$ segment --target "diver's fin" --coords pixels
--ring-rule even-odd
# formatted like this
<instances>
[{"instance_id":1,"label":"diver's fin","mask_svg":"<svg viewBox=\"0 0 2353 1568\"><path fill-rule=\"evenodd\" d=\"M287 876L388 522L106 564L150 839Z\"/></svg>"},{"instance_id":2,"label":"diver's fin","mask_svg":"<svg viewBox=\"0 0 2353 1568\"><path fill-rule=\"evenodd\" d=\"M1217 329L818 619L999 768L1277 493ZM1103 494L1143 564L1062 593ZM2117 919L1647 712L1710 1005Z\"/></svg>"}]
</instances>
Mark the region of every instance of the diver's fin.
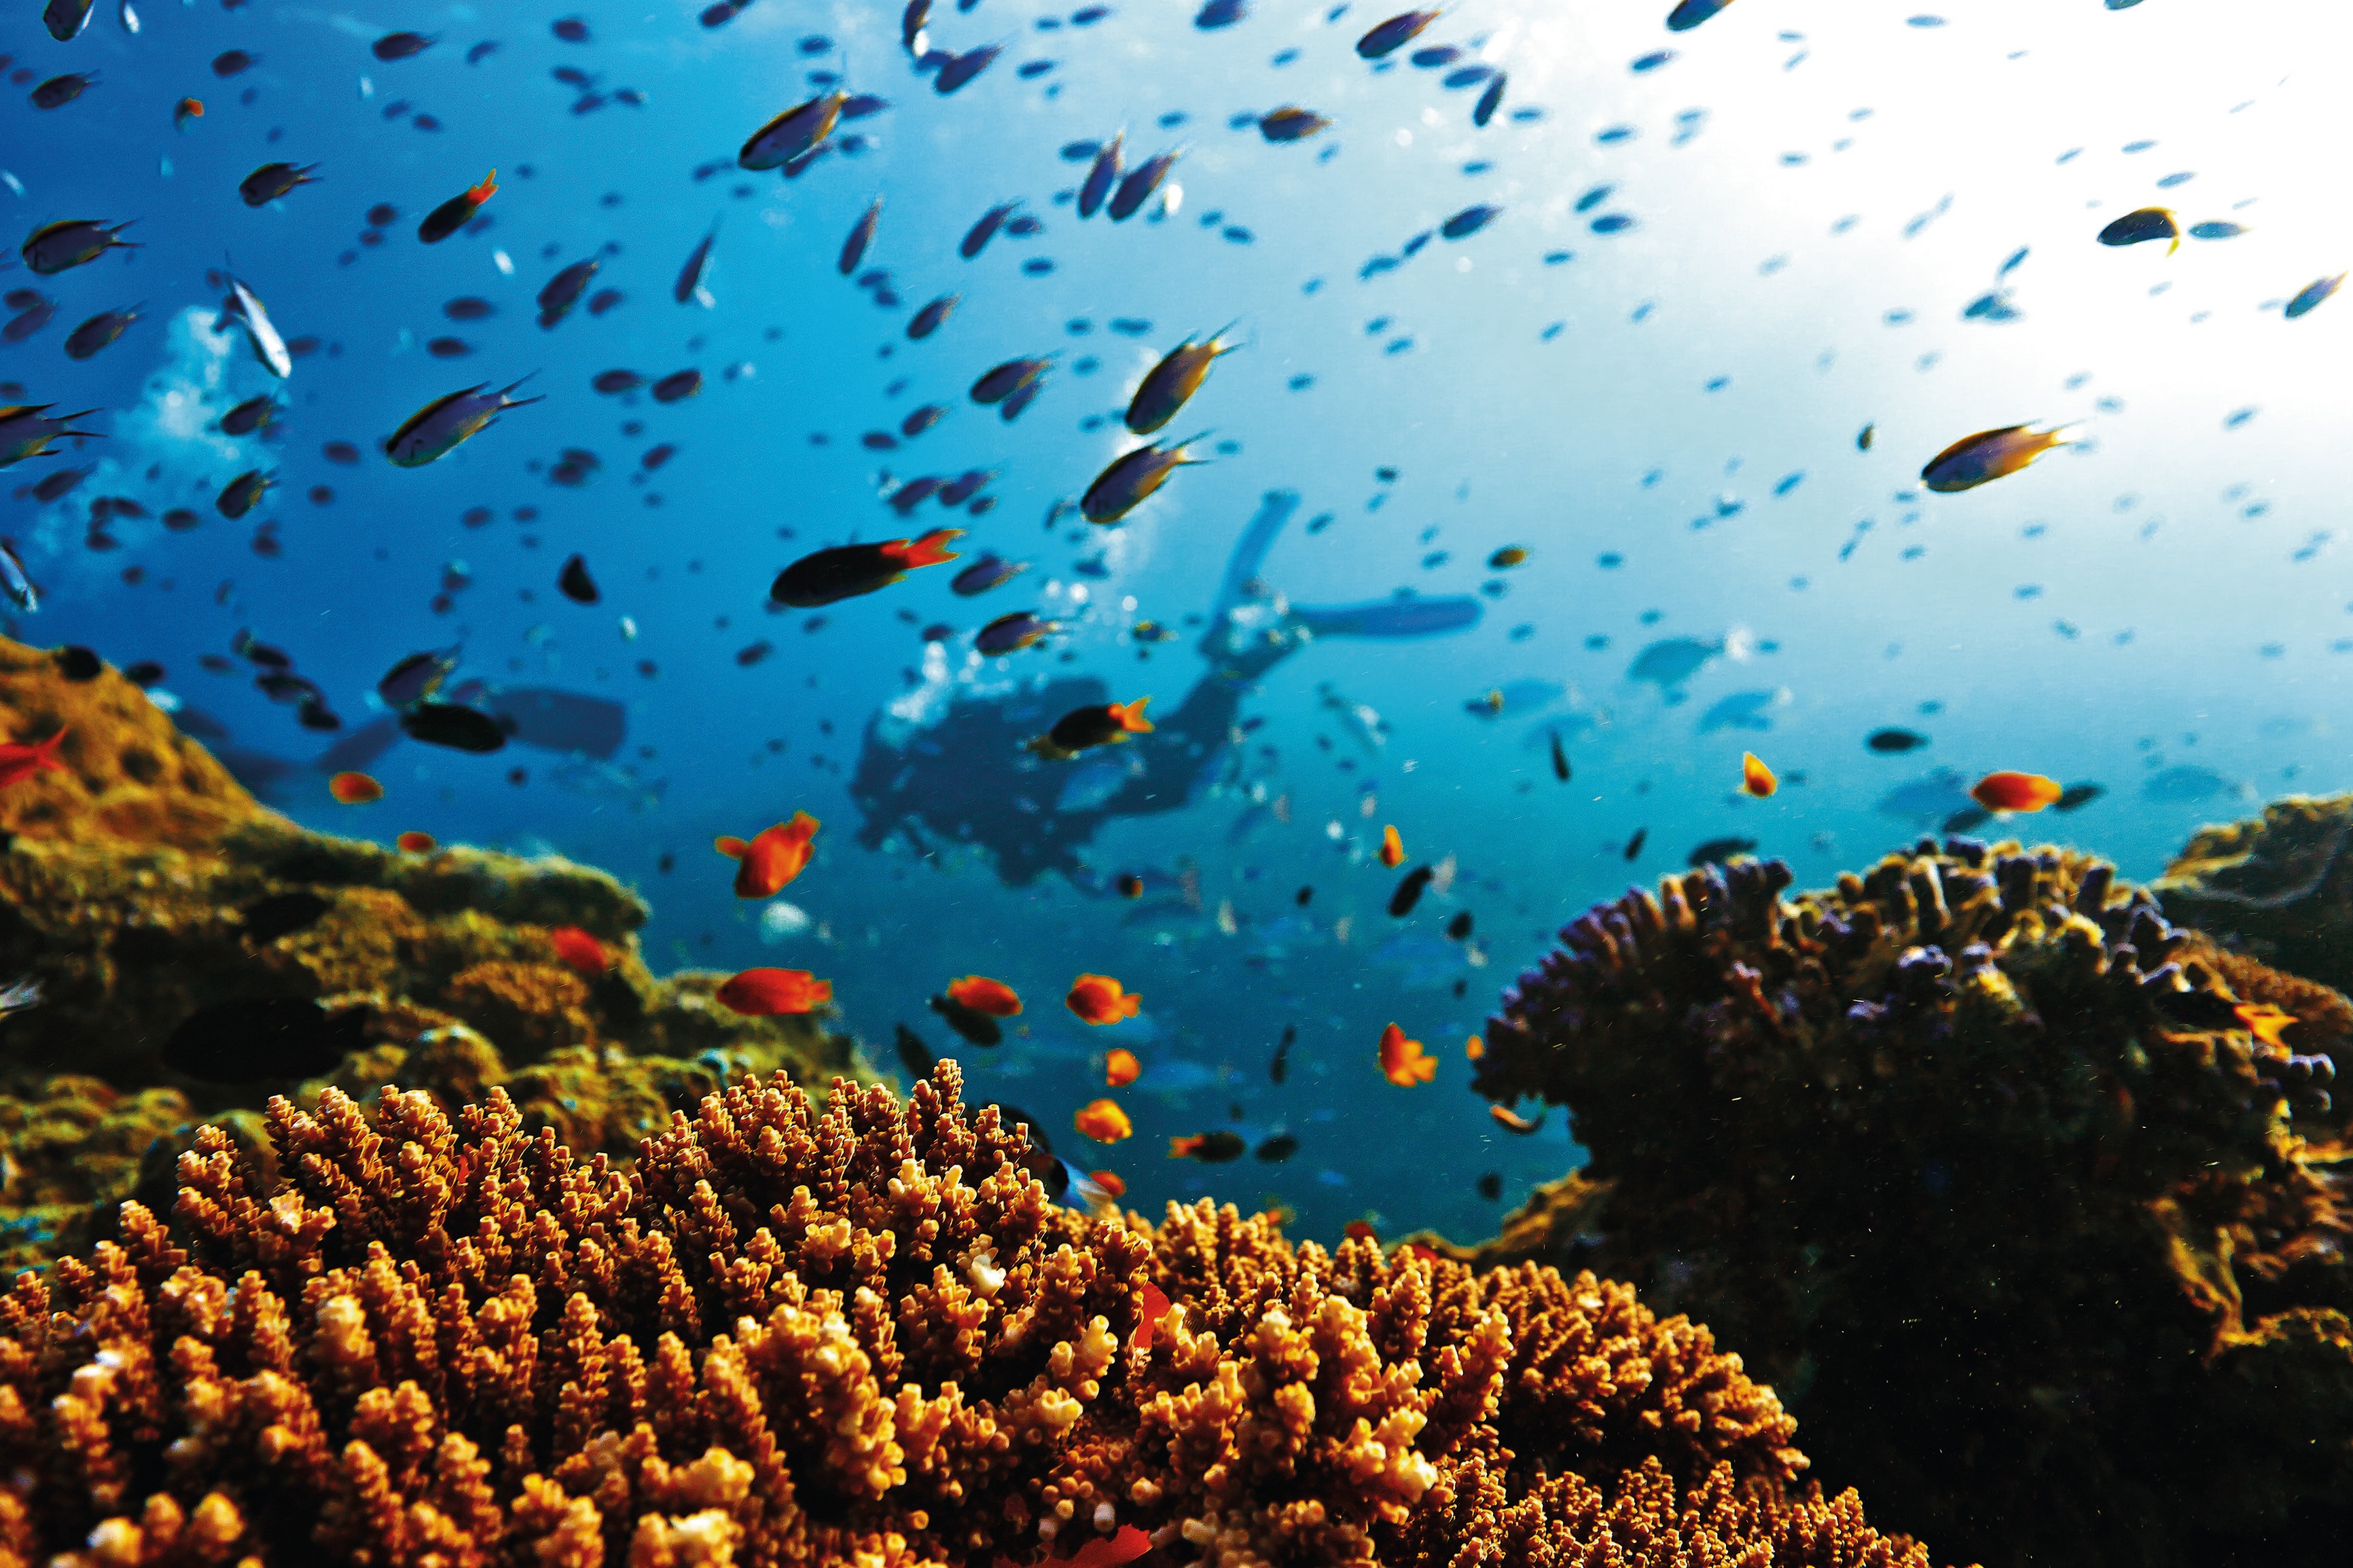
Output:
<instances>
[{"instance_id":1,"label":"diver's fin","mask_svg":"<svg viewBox=\"0 0 2353 1568\"><path fill-rule=\"evenodd\" d=\"M1295 605L1290 607L1290 621L1315 637L1416 637L1461 630L1478 623L1484 610L1477 599L1466 596L1430 598L1417 597L1382 599L1352 605L1314 607Z\"/></svg>"}]
</instances>

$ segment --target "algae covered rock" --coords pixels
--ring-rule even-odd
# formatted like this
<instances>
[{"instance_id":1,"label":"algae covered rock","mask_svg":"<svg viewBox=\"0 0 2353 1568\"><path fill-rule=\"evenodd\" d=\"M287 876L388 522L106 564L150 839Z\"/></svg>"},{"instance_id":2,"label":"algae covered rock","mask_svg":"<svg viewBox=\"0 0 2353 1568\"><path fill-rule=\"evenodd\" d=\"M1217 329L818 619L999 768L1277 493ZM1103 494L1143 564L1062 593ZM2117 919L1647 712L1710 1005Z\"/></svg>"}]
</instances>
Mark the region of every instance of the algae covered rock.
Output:
<instances>
[{"instance_id":1,"label":"algae covered rock","mask_svg":"<svg viewBox=\"0 0 2353 1568\"><path fill-rule=\"evenodd\" d=\"M2291 796L2269 804L2259 817L2203 828L2192 837L2155 886L2174 917L2280 968L2339 989L2353 987L2353 860L2345 854L2353 827L2353 795L2326 797Z\"/></svg>"},{"instance_id":2,"label":"algae covered rock","mask_svg":"<svg viewBox=\"0 0 2353 1568\"><path fill-rule=\"evenodd\" d=\"M1824 1479L1861 1487L1877 1517L1993 1565L2339 1563L2353 1518L2353 1280L2346 1263L2345 1170L2328 1086L2353 1014L2334 993L2215 948L2085 855L1952 839L1921 845L1828 890L1787 896L1787 868L1746 860L1683 876L1581 917L1490 1023L1474 1087L1500 1103L1530 1095L1568 1106L1592 1163L1514 1215L1480 1263L1532 1258L1599 1268L1711 1325L1799 1414Z\"/></svg>"},{"instance_id":3,"label":"algae covered rock","mask_svg":"<svg viewBox=\"0 0 2353 1568\"><path fill-rule=\"evenodd\" d=\"M86 648L39 650L0 637L0 740L34 744L64 729L66 735L56 754L63 771L44 770L0 792L0 834L84 842L192 845L209 843L233 826L269 816L215 758L177 729L140 688L104 666Z\"/></svg>"},{"instance_id":4,"label":"algae covered rock","mask_svg":"<svg viewBox=\"0 0 2353 1568\"><path fill-rule=\"evenodd\" d=\"M133 685L111 668L0 641L0 713L20 741L68 727L63 773L39 773L0 795L0 982L26 974L40 982L41 1004L0 1020L0 1119L12 1174L0 1192L0 1223L15 1226L4 1261L40 1260L105 1229L112 1206L142 1182L161 1181L168 1207L170 1157L203 1120L257 1110L273 1091L311 1102L328 1083L364 1094L383 1082L426 1090L452 1110L503 1086L533 1128L553 1128L577 1152L628 1158L641 1138L735 1077L782 1072L818 1094L835 1074L867 1077L849 1041L812 1016L744 1018L712 1001L720 975L653 976L636 948L647 906L607 874L554 858L528 860L459 846L412 854L311 832L259 805ZM602 964L560 956L552 930L585 930L600 946ZM51 1179L49 1150L86 1149L71 1182ZM162 1174L140 1167L161 1139Z\"/></svg>"}]
</instances>

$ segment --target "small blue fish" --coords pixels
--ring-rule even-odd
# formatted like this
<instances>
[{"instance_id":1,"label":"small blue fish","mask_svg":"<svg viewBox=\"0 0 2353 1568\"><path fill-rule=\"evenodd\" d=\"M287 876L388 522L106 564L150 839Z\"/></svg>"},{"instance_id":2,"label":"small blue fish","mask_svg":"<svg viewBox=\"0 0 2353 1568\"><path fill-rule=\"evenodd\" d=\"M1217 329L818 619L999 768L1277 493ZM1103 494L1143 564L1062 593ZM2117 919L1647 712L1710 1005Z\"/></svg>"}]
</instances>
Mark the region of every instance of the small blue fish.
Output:
<instances>
[{"instance_id":1,"label":"small blue fish","mask_svg":"<svg viewBox=\"0 0 2353 1568\"><path fill-rule=\"evenodd\" d=\"M1000 616L985 626L976 636L976 647L981 654L993 657L1026 648L1060 629L1060 623L1039 617L1035 612L1027 610Z\"/></svg>"},{"instance_id":2,"label":"small blue fish","mask_svg":"<svg viewBox=\"0 0 2353 1568\"><path fill-rule=\"evenodd\" d=\"M543 395L526 399L512 399L510 395L528 380L528 376L494 393L486 393L488 383L455 392L427 404L409 417L384 444L388 458L397 466L417 467L432 462L492 424L502 410L543 401Z\"/></svg>"},{"instance_id":3,"label":"small blue fish","mask_svg":"<svg viewBox=\"0 0 2353 1568\"><path fill-rule=\"evenodd\" d=\"M398 710L432 696L460 663L461 647L454 646L447 649L414 653L402 659L377 682L377 695L390 708Z\"/></svg>"},{"instance_id":4,"label":"small blue fish","mask_svg":"<svg viewBox=\"0 0 2353 1568\"><path fill-rule=\"evenodd\" d=\"M2190 237L2201 240L2217 240L2235 237L2249 232L2245 226L2233 222L2220 220L2211 220L2194 225L2187 231Z\"/></svg>"},{"instance_id":5,"label":"small blue fish","mask_svg":"<svg viewBox=\"0 0 2353 1568\"><path fill-rule=\"evenodd\" d=\"M1590 231L1598 235L1612 235L1623 232L1634 226L1636 219L1627 214L1606 214L1591 221L1588 226Z\"/></svg>"},{"instance_id":6,"label":"small blue fish","mask_svg":"<svg viewBox=\"0 0 2353 1568\"><path fill-rule=\"evenodd\" d=\"M2286 303L2284 313L2286 319L2293 320L2306 314L2334 294L2345 280L2348 274L2341 272L2334 276L2322 278L2309 284Z\"/></svg>"},{"instance_id":7,"label":"small blue fish","mask_svg":"<svg viewBox=\"0 0 2353 1568\"><path fill-rule=\"evenodd\" d=\"M1179 466L1196 466L1204 460L1186 456L1190 443L1204 437L1198 436L1163 447L1157 443L1135 448L1113 459L1083 493L1080 504L1081 515L1089 522L1104 526L1117 524L1161 487Z\"/></svg>"},{"instance_id":8,"label":"small blue fish","mask_svg":"<svg viewBox=\"0 0 2353 1568\"><path fill-rule=\"evenodd\" d=\"M855 226L844 244L839 258L839 271L846 277L855 273L875 235L883 204L882 198L878 196Z\"/></svg>"},{"instance_id":9,"label":"small blue fish","mask_svg":"<svg viewBox=\"0 0 2353 1568\"><path fill-rule=\"evenodd\" d=\"M960 296L953 293L939 297L922 307L911 321L905 333L911 341L923 341L947 321L960 300Z\"/></svg>"},{"instance_id":10,"label":"small blue fish","mask_svg":"<svg viewBox=\"0 0 2353 1568\"><path fill-rule=\"evenodd\" d=\"M1194 18L1194 26L1200 30L1215 30L1232 26L1244 19L1247 15L1247 7L1243 0L1207 0Z\"/></svg>"},{"instance_id":11,"label":"small blue fish","mask_svg":"<svg viewBox=\"0 0 2353 1568\"><path fill-rule=\"evenodd\" d=\"M1476 234L1500 216L1504 209L1497 205L1481 205L1464 209L1451 216L1441 224L1440 230L1442 237L1450 240L1460 240Z\"/></svg>"},{"instance_id":12,"label":"small blue fish","mask_svg":"<svg viewBox=\"0 0 2353 1568\"><path fill-rule=\"evenodd\" d=\"M54 404L0 406L0 468L47 452L50 442L63 437L94 437L99 434L71 429L72 421L100 412L93 408L61 416L49 416L47 412Z\"/></svg>"},{"instance_id":13,"label":"small blue fish","mask_svg":"<svg viewBox=\"0 0 2353 1568\"><path fill-rule=\"evenodd\" d=\"M103 220L59 220L37 228L20 248L20 253L33 272L46 277L91 261L113 247L137 247L137 243L121 240L118 236L136 219L111 226Z\"/></svg>"},{"instance_id":14,"label":"small blue fish","mask_svg":"<svg viewBox=\"0 0 2353 1568\"><path fill-rule=\"evenodd\" d=\"M718 227L715 221L713 226L691 254L674 284L673 296L677 303L699 302L709 309L714 302L704 285Z\"/></svg>"},{"instance_id":15,"label":"small blue fish","mask_svg":"<svg viewBox=\"0 0 2353 1568\"><path fill-rule=\"evenodd\" d=\"M1367 61L1383 58L1418 36L1442 15L1441 9L1405 12L1379 23L1362 36L1356 45L1356 52Z\"/></svg>"},{"instance_id":16,"label":"small blue fish","mask_svg":"<svg viewBox=\"0 0 2353 1568\"><path fill-rule=\"evenodd\" d=\"M972 597L1003 585L1030 568L1029 563L1009 562L992 552L986 552L978 560L957 574L951 583L951 591L958 596Z\"/></svg>"},{"instance_id":17,"label":"small blue fish","mask_svg":"<svg viewBox=\"0 0 2353 1568\"><path fill-rule=\"evenodd\" d=\"M1100 208L1122 176L1123 131L1097 153L1078 196L1077 208L1082 219L1089 218Z\"/></svg>"},{"instance_id":18,"label":"small blue fish","mask_svg":"<svg viewBox=\"0 0 2353 1568\"><path fill-rule=\"evenodd\" d=\"M942 65L934 83L934 92L941 96L951 94L976 78L1003 52L1003 45L988 45L953 57Z\"/></svg>"},{"instance_id":19,"label":"small blue fish","mask_svg":"<svg viewBox=\"0 0 2353 1568\"><path fill-rule=\"evenodd\" d=\"M1506 73L1497 72L1474 108L1472 117L1473 125L1482 129L1488 124L1502 104L1508 79Z\"/></svg>"},{"instance_id":20,"label":"small blue fish","mask_svg":"<svg viewBox=\"0 0 2353 1568\"><path fill-rule=\"evenodd\" d=\"M1124 176L1111 198L1108 212L1113 222L1124 221L1134 215L1160 187L1176 161L1183 156L1183 150L1156 155Z\"/></svg>"},{"instance_id":21,"label":"small blue fish","mask_svg":"<svg viewBox=\"0 0 2353 1568\"><path fill-rule=\"evenodd\" d=\"M999 204L990 208L966 232L958 247L959 256L967 260L975 259L1020 204L1018 199Z\"/></svg>"},{"instance_id":22,"label":"small blue fish","mask_svg":"<svg viewBox=\"0 0 2353 1568\"><path fill-rule=\"evenodd\" d=\"M1332 121L1324 116L1312 110L1293 106L1283 106L1259 118L1258 126L1264 140L1273 143L1289 143L1312 136L1329 127Z\"/></svg>"},{"instance_id":23,"label":"small blue fish","mask_svg":"<svg viewBox=\"0 0 2353 1568\"><path fill-rule=\"evenodd\" d=\"M1050 358L1038 357L1008 361L986 372L972 386L970 395L975 403L986 405L1001 403L1037 380L1050 364Z\"/></svg>"},{"instance_id":24,"label":"small blue fish","mask_svg":"<svg viewBox=\"0 0 2353 1568\"><path fill-rule=\"evenodd\" d=\"M828 138L849 97L837 89L783 111L751 135L739 153L737 164L745 170L761 171L776 168L807 154Z\"/></svg>"},{"instance_id":25,"label":"small blue fish","mask_svg":"<svg viewBox=\"0 0 2353 1568\"><path fill-rule=\"evenodd\" d=\"M1666 19L1666 26L1672 31L1687 31L1698 26L1724 10L1732 0L1679 0Z\"/></svg>"},{"instance_id":26,"label":"small blue fish","mask_svg":"<svg viewBox=\"0 0 2353 1568\"><path fill-rule=\"evenodd\" d=\"M2177 216L2170 208L2147 207L2134 211L2110 222L2100 230L2097 237L2098 243L2105 247L2121 247L2161 239L2168 242L2168 256L2179 247L2182 233Z\"/></svg>"},{"instance_id":27,"label":"small blue fish","mask_svg":"<svg viewBox=\"0 0 2353 1568\"><path fill-rule=\"evenodd\" d=\"M244 472L232 479L216 498L216 508L225 518L235 521L248 514L275 481L275 476L257 469Z\"/></svg>"}]
</instances>

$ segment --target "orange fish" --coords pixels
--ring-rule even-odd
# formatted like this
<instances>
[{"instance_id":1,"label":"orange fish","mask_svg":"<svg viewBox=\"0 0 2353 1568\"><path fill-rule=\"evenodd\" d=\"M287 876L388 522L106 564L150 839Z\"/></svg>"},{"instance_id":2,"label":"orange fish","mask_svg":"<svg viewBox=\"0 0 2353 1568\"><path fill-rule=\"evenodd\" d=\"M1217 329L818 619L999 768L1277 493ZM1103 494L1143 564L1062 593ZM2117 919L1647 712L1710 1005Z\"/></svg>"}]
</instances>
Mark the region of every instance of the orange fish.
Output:
<instances>
[{"instance_id":1,"label":"orange fish","mask_svg":"<svg viewBox=\"0 0 2353 1568\"><path fill-rule=\"evenodd\" d=\"M1474 1061L1482 1059L1485 1049L1482 1037L1474 1034L1467 1037L1465 1044L1465 1055L1468 1059Z\"/></svg>"},{"instance_id":2,"label":"orange fish","mask_svg":"<svg viewBox=\"0 0 2353 1568\"><path fill-rule=\"evenodd\" d=\"M1140 1074L1141 1066L1137 1058L1130 1051L1123 1048L1111 1051L1106 1059L1106 1084L1110 1087L1123 1087L1135 1080Z\"/></svg>"},{"instance_id":3,"label":"orange fish","mask_svg":"<svg viewBox=\"0 0 2353 1568\"><path fill-rule=\"evenodd\" d=\"M775 825L747 842L724 836L713 841L718 851L739 860L733 891L741 899L770 898L799 875L811 857L813 837L821 824L807 812L797 812L789 822Z\"/></svg>"},{"instance_id":4,"label":"orange fish","mask_svg":"<svg viewBox=\"0 0 2353 1568\"><path fill-rule=\"evenodd\" d=\"M1168 1142L1168 1159L1189 1157L1198 1152L1204 1143L1207 1135L1171 1136Z\"/></svg>"},{"instance_id":5,"label":"orange fish","mask_svg":"<svg viewBox=\"0 0 2353 1568\"><path fill-rule=\"evenodd\" d=\"M1752 752L1744 752L1742 762L1742 792L1755 798L1770 797L1778 788L1778 780L1772 770Z\"/></svg>"},{"instance_id":6,"label":"orange fish","mask_svg":"<svg viewBox=\"0 0 2353 1568\"><path fill-rule=\"evenodd\" d=\"M2000 771L1984 775L1970 790L1971 798L1985 810L2001 812L2036 812L2058 801L2063 793L2063 786L2050 777L2011 771Z\"/></svg>"},{"instance_id":7,"label":"orange fish","mask_svg":"<svg viewBox=\"0 0 2353 1568\"><path fill-rule=\"evenodd\" d=\"M832 1000L831 982L815 979L809 972L757 966L739 973L718 987L715 999L738 1015L754 1016L806 1013Z\"/></svg>"},{"instance_id":8,"label":"orange fish","mask_svg":"<svg viewBox=\"0 0 2353 1568\"><path fill-rule=\"evenodd\" d=\"M1134 1524L1122 1525L1116 1533L1109 1537L1098 1537L1087 1542L1067 1559L1060 1560L1061 1568L1119 1568L1151 1551L1151 1538Z\"/></svg>"},{"instance_id":9,"label":"orange fish","mask_svg":"<svg viewBox=\"0 0 2353 1568\"><path fill-rule=\"evenodd\" d=\"M1088 1177L1113 1199L1124 1197L1126 1190L1124 1180L1113 1172L1107 1170L1099 1170L1088 1173Z\"/></svg>"},{"instance_id":10,"label":"orange fish","mask_svg":"<svg viewBox=\"0 0 2353 1568\"><path fill-rule=\"evenodd\" d=\"M966 1008L991 1017L1002 1018L1019 1015L1023 1010L1021 1000L1011 988L996 980L973 973L951 983L946 989L946 995L954 1002Z\"/></svg>"},{"instance_id":11,"label":"orange fish","mask_svg":"<svg viewBox=\"0 0 2353 1568\"><path fill-rule=\"evenodd\" d=\"M1379 1042L1378 1052L1381 1069L1392 1084L1402 1087L1429 1082L1434 1079L1437 1064L1435 1058L1425 1055L1420 1042L1408 1038L1398 1026L1391 1022L1385 1029Z\"/></svg>"},{"instance_id":12,"label":"orange fish","mask_svg":"<svg viewBox=\"0 0 2353 1568\"><path fill-rule=\"evenodd\" d=\"M1378 852L1378 858L1383 867L1393 869L1404 861L1406 854L1398 831L1392 824L1384 827L1382 840Z\"/></svg>"},{"instance_id":13,"label":"orange fish","mask_svg":"<svg viewBox=\"0 0 2353 1568\"><path fill-rule=\"evenodd\" d=\"M1139 994L1124 993L1121 983L1111 976L1082 973L1073 983L1066 997L1066 1004L1073 1013L1090 1025L1108 1025L1136 1016L1141 1004Z\"/></svg>"},{"instance_id":14,"label":"orange fish","mask_svg":"<svg viewBox=\"0 0 2353 1568\"><path fill-rule=\"evenodd\" d=\"M1076 1130L1097 1142L1111 1143L1126 1139L1134 1133L1132 1122L1121 1107L1109 1099L1099 1099L1078 1110L1073 1119Z\"/></svg>"},{"instance_id":15,"label":"orange fish","mask_svg":"<svg viewBox=\"0 0 2353 1568\"><path fill-rule=\"evenodd\" d=\"M13 742L0 743L0 788L15 784L42 771L68 772L56 757L56 751L68 731L62 728L46 741L30 745Z\"/></svg>"},{"instance_id":16,"label":"orange fish","mask_svg":"<svg viewBox=\"0 0 2353 1568\"><path fill-rule=\"evenodd\" d=\"M548 929L548 938L559 959L573 969L586 974L599 975L606 973L609 966L609 957L604 946L585 930L573 926L560 926Z\"/></svg>"},{"instance_id":17,"label":"orange fish","mask_svg":"<svg viewBox=\"0 0 2353 1568\"><path fill-rule=\"evenodd\" d=\"M1122 896L1131 899L1140 898L1145 889L1143 879L1134 873L1124 873L1116 879L1114 885Z\"/></svg>"},{"instance_id":18,"label":"orange fish","mask_svg":"<svg viewBox=\"0 0 2353 1568\"><path fill-rule=\"evenodd\" d=\"M1139 1293L1139 1320L1131 1342L1135 1348L1149 1349L1154 1340L1155 1330L1168 1312L1171 1303L1165 1292L1156 1285L1147 1281Z\"/></svg>"},{"instance_id":19,"label":"orange fish","mask_svg":"<svg viewBox=\"0 0 2353 1568\"><path fill-rule=\"evenodd\" d=\"M1546 1114L1540 1111L1536 1119L1532 1121L1519 1115L1504 1105L1492 1103L1488 1109L1492 1119L1510 1131L1522 1135L1531 1135L1541 1130Z\"/></svg>"},{"instance_id":20,"label":"orange fish","mask_svg":"<svg viewBox=\"0 0 2353 1568\"><path fill-rule=\"evenodd\" d=\"M2295 1016L2266 1005L2241 1004L2232 1010L2242 1027L2267 1045L2286 1049L2283 1036L2285 1030L2301 1021Z\"/></svg>"},{"instance_id":21,"label":"orange fish","mask_svg":"<svg viewBox=\"0 0 2353 1568\"><path fill-rule=\"evenodd\" d=\"M419 854L430 853L438 848L438 840L430 834L417 830L409 830L397 835L395 845L403 852Z\"/></svg>"},{"instance_id":22,"label":"orange fish","mask_svg":"<svg viewBox=\"0 0 2353 1568\"><path fill-rule=\"evenodd\" d=\"M343 772L334 774L329 781L330 795L339 803L348 805L368 804L381 799L385 792L379 782L364 773Z\"/></svg>"},{"instance_id":23,"label":"orange fish","mask_svg":"<svg viewBox=\"0 0 2353 1568\"><path fill-rule=\"evenodd\" d=\"M206 111L202 101L190 96L179 100L174 110L174 120L175 130L184 130L188 120L203 117Z\"/></svg>"}]
</instances>

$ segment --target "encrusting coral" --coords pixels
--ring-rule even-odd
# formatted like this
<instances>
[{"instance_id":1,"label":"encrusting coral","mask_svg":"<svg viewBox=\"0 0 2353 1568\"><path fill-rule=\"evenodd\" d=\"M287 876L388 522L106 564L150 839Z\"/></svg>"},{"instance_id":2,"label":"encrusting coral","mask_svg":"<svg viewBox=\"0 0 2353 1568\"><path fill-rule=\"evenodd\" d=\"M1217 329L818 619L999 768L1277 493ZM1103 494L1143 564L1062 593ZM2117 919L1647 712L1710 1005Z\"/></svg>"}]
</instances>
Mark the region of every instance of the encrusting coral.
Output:
<instances>
[{"instance_id":1,"label":"encrusting coral","mask_svg":"<svg viewBox=\"0 0 2353 1568\"><path fill-rule=\"evenodd\" d=\"M202 1113L224 1121L308 1079L307 1105L327 1080L363 1092L386 1081L429 1091L450 1111L503 1083L531 1126L551 1125L573 1149L622 1156L731 1075L784 1070L818 1093L836 1072L868 1077L848 1040L810 1016L743 1017L714 1001L719 974L651 975L635 949L646 905L605 873L554 858L529 861L458 846L417 855L311 832L259 805L132 683L97 661L41 653L0 639L0 732L26 742L67 726L58 771L39 771L0 792L0 983L28 975L41 984L40 1005L0 1019L0 1124L11 1129L10 1166L0 1184L0 1266L43 1261L105 1229L157 1136L185 1146ZM581 928L602 948L602 972L584 973L558 953L552 929ZM100 1136L62 1182L49 1156L88 1132ZM170 1149L142 1189L170 1202ZM291 1004L307 1034L255 1009Z\"/></svg>"},{"instance_id":2,"label":"encrusting coral","mask_svg":"<svg viewBox=\"0 0 2353 1568\"><path fill-rule=\"evenodd\" d=\"M451 1119L423 1093L384 1090L371 1114L334 1089L308 1112L280 1098L266 1112L280 1177L272 1187L214 1130L183 1157L174 1219L126 1205L118 1237L0 1298L0 1563L90 1568L331 1561L390 1565L1022 1564L1070 1558L1134 1525L1164 1565L1459 1564L1926 1568L1922 1548L1871 1530L1854 1499L1799 1487L1790 1417L1694 1324L1654 1318L1624 1288L1530 1265L1486 1271L1351 1239L1332 1254L1208 1203L1110 1222L1055 1206L1021 1164L1026 1144L993 1106L966 1110L952 1060L900 1103L886 1090L838 1080L823 1110L780 1080L736 1082L647 1142L629 1173L528 1131L502 1092Z\"/></svg>"},{"instance_id":3,"label":"encrusting coral","mask_svg":"<svg viewBox=\"0 0 2353 1568\"><path fill-rule=\"evenodd\" d=\"M2308 980L2341 989L2353 986L2353 862L2344 853L2353 828L2353 795L2326 797L2289 796L2269 804L2259 817L2199 830L2169 866L2155 888L2173 914L2204 932Z\"/></svg>"},{"instance_id":4,"label":"encrusting coral","mask_svg":"<svg viewBox=\"0 0 2353 1568\"><path fill-rule=\"evenodd\" d=\"M1489 1024L1474 1087L1499 1103L1531 1094L1569 1107L1592 1163L1512 1219L1504 1240L1462 1257L1588 1262L1709 1323L1790 1398L1825 1475L1860 1487L1876 1513L1992 1563L2189 1564L2340 1563L2353 1527L2353 1284L2345 1261L2344 1157L2327 1087L2353 1013L2335 993L2215 949L2088 856L1956 839L1921 844L1829 890L1783 897L1790 873L1778 862L1703 868L1580 917Z\"/></svg>"}]
</instances>

